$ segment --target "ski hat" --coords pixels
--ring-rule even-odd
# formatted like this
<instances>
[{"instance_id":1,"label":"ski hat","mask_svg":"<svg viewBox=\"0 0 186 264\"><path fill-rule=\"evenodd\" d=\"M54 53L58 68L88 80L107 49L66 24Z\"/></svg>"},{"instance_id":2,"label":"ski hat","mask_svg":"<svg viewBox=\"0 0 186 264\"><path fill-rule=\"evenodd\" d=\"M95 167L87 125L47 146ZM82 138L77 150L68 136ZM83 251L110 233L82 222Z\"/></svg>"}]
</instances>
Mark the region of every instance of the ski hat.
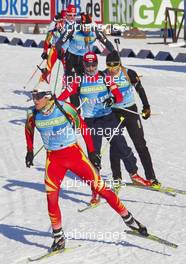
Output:
<instances>
[{"instance_id":1,"label":"ski hat","mask_svg":"<svg viewBox=\"0 0 186 264\"><path fill-rule=\"evenodd\" d=\"M88 63L94 62L98 62L98 60L97 56L94 52L90 51L90 52L85 53L83 57L83 61L86 62L90 62Z\"/></svg>"},{"instance_id":2,"label":"ski hat","mask_svg":"<svg viewBox=\"0 0 186 264\"><path fill-rule=\"evenodd\" d=\"M70 3L67 7L66 12L68 16L68 14L72 14L76 15L76 9L75 5L71 4Z\"/></svg>"},{"instance_id":3,"label":"ski hat","mask_svg":"<svg viewBox=\"0 0 186 264\"><path fill-rule=\"evenodd\" d=\"M87 14L86 15L83 11L83 13L81 13L81 19L80 23L83 24L91 24L92 23L92 19L91 15Z\"/></svg>"},{"instance_id":4,"label":"ski hat","mask_svg":"<svg viewBox=\"0 0 186 264\"><path fill-rule=\"evenodd\" d=\"M85 72L86 73L91 76L94 76L98 71L97 67L98 65L98 60L97 55L93 52L90 51L90 52L85 53L83 57L83 64ZM96 67L94 68L89 68L91 67Z\"/></svg>"},{"instance_id":5,"label":"ski hat","mask_svg":"<svg viewBox=\"0 0 186 264\"><path fill-rule=\"evenodd\" d=\"M66 12L67 14L66 10L62 10L61 13L61 18L64 19L66 18Z\"/></svg>"},{"instance_id":6,"label":"ski hat","mask_svg":"<svg viewBox=\"0 0 186 264\"><path fill-rule=\"evenodd\" d=\"M106 64L110 64L112 67L112 63L114 67L114 64L118 63L119 65L120 63L120 57L117 51L115 50L113 51L107 55L106 60Z\"/></svg>"}]
</instances>

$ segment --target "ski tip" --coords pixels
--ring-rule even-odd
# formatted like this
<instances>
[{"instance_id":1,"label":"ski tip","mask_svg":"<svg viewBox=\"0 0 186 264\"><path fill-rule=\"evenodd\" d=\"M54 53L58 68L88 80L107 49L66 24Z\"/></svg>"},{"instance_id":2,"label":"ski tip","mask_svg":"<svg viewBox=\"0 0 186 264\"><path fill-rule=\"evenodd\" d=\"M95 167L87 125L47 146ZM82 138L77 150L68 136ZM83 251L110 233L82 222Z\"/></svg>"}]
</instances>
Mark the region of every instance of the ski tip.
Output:
<instances>
[{"instance_id":1,"label":"ski tip","mask_svg":"<svg viewBox=\"0 0 186 264\"><path fill-rule=\"evenodd\" d=\"M39 256L32 257L28 257L27 259L27 263L32 262L36 262L41 260L46 259L50 257L54 256L61 253L67 253L72 251L82 246L83 245L79 244L78 245L67 247L65 247L65 248L61 250L51 251L46 252L46 253Z\"/></svg>"},{"instance_id":2,"label":"ski tip","mask_svg":"<svg viewBox=\"0 0 186 264\"><path fill-rule=\"evenodd\" d=\"M165 192L165 194L172 197L176 197L177 194L174 192Z\"/></svg>"},{"instance_id":3,"label":"ski tip","mask_svg":"<svg viewBox=\"0 0 186 264\"><path fill-rule=\"evenodd\" d=\"M167 240L161 238L150 233L149 232L147 236L146 236L134 230L124 230L125 233L131 235L133 235L139 237L148 239L170 247L172 248L176 248L174 249L178 248L178 245Z\"/></svg>"}]
</instances>

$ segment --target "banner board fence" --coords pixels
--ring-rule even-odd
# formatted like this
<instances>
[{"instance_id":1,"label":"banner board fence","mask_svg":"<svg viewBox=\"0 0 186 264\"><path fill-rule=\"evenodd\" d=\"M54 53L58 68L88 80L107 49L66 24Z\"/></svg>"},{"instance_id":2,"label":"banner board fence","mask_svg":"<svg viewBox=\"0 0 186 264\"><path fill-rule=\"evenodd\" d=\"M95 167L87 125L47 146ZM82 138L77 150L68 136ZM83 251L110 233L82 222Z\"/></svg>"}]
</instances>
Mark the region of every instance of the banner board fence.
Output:
<instances>
[{"instance_id":1,"label":"banner board fence","mask_svg":"<svg viewBox=\"0 0 186 264\"><path fill-rule=\"evenodd\" d=\"M67 4L73 4L76 6L77 12L78 17L82 11L83 12L91 14L93 18L93 21L97 23L103 23L103 12L106 10L103 10L103 0L70 0L72 1L65 0L67 1L60 0L56 0L56 12L60 12L63 9L67 9L65 8L69 5Z\"/></svg>"},{"instance_id":2,"label":"banner board fence","mask_svg":"<svg viewBox=\"0 0 186 264\"><path fill-rule=\"evenodd\" d=\"M93 21L97 23L108 24L125 24L132 27L143 28L164 28L165 8L170 7L182 9L184 8L184 0L0 0L0 22L17 23L28 23L49 24L55 14L65 8L70 3L75 5L77 9L77 16L82 12L89 12L93 17ZM178 13L178 20L181 21L181 17L184 13ZM172 11L171 18L173 22L174 13Z\"/></svg>"},{"instance_id":3,"label":"banner board fence","mask_svg":"<svg viewBox=\"0 0 186 264\"><path fill-rule=\"evenodd\" d=\"M108 0L104 0L104 23L109 24L115 24L113 23L122 24L126 24L129 26L140 28L164 28L165 10L166 7L170 7L182 9L184 8L184 0ZM183 13L178 13L179 17L178 16L179 23L181 20L181 16L183 16ZM174 15L172 12L171 20L173 21Z\"/></svg>"},{"instance_id":4,"label":"banner board fence","mask_svg":"<svg viewBox=\"0 0 186 264\"><path fill-rule=\"evenodd\" d=\"M4 0L0 0L0 22L6 23L29 23L38 24L36 23L43 24L49 24L50 22L53 18L55 14L55 1L53 0Z\"/></svg>"}]
</instances>

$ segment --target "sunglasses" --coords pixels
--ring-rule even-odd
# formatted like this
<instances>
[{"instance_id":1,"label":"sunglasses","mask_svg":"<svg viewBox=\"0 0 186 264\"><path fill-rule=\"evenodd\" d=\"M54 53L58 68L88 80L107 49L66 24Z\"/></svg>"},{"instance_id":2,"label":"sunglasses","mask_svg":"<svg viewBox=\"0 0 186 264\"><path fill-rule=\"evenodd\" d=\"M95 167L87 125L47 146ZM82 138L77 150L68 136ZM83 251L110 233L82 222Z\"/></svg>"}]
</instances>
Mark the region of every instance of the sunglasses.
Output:
<instances>
[{"instance_id":1,"label":"sunglasses","mask_svg":"<svg viewBox=\"0 0 186 264\"><path fill-rule=\"evenodd\" d=\"M43 97L52 93L48 92L32 92L32 96L33 100L39 100L43 98Z\"/></svg>"},{"instance_id":2,"label":"sunglasses","mask_svg":"<svg viewBox=\"0 0 186 264\"><path fill-rule=\"evenodd\" d=\"M118 62L109 62L107 63L107 67L116 67L120 66L120 62L116 61Z\"/></svg>"},{"instance_id":3,"label":"sunglasses","mask_svg":"<svg viewBox=\"0 0 186 264\"><path fill-rule=\"evenodd\" d=\"M92 62L88 62L84 61L84 66L87 68L93 66L91 67L95 67L99 64L98 63L97 61Z\"/></svg>"}]
</instances>

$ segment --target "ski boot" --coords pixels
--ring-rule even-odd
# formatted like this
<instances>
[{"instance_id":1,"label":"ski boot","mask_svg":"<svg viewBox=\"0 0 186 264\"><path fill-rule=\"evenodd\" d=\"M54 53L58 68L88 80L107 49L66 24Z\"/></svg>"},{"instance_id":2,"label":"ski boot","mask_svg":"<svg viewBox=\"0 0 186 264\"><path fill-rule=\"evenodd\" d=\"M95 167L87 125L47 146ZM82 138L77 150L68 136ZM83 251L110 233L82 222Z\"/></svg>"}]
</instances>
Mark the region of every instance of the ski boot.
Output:
<instances>
[{"instance_id":1,"label":"ski boot","mask_svg":"<svg viewBox=\"0 0 186 264\"><path fill-rule=\"evenodd\" d=\"M130 173L131 181L132 179L133 184L138 185L146 186L150 186L151 185L151 181L150 180L146 180L144 179L136 173L131 175Z\"/></svg>"},{"instance_id":2,"label":"ski boot","mask_svg":"<svg viewBox=\"0 0 186 264\"><path fill-rule=\"evenodd\" d=\"M150 187L157 190L161 188L161 183L156 179L152 179L154 180L150 180L151 184Z\"/></svg>"},{"instance_id":3,"label":"ski boot","mask_svg":"<svg viewBox=\"0 0 186 264\"><path fill-rule=\"evenodd\" d=\"M100 202L100 198L99 194L98 194L93 191L92 193L92 197L90 201L90 205L93 207L94 207L98 206Z\"/></svg>"},{"instance_id":4,"label":"ski boot","mask_svg":"<svg viewBox=\"0 0 186 264\"><path fill-rule=\"evenodd\" d=\"M54 230L53 232L53 236L54 240L50 250L51 252L59 250L62 250L62 252L65 248L65 235L62 229L58 229L60 230Z\"/></svg>"},{"instance_id":5,"label":"ski boot","mask_svg":"<svg viewBox=\"0 0 186 264\"><path fill-rule=\"evenodd\" d=\"M125 224L131 229L140 232L138 233L144 236L147 236L148 235L147 228L136 220L132 215L129 211L127 216L122 216L122 218Z\"/></svg>"}]
</instances>

